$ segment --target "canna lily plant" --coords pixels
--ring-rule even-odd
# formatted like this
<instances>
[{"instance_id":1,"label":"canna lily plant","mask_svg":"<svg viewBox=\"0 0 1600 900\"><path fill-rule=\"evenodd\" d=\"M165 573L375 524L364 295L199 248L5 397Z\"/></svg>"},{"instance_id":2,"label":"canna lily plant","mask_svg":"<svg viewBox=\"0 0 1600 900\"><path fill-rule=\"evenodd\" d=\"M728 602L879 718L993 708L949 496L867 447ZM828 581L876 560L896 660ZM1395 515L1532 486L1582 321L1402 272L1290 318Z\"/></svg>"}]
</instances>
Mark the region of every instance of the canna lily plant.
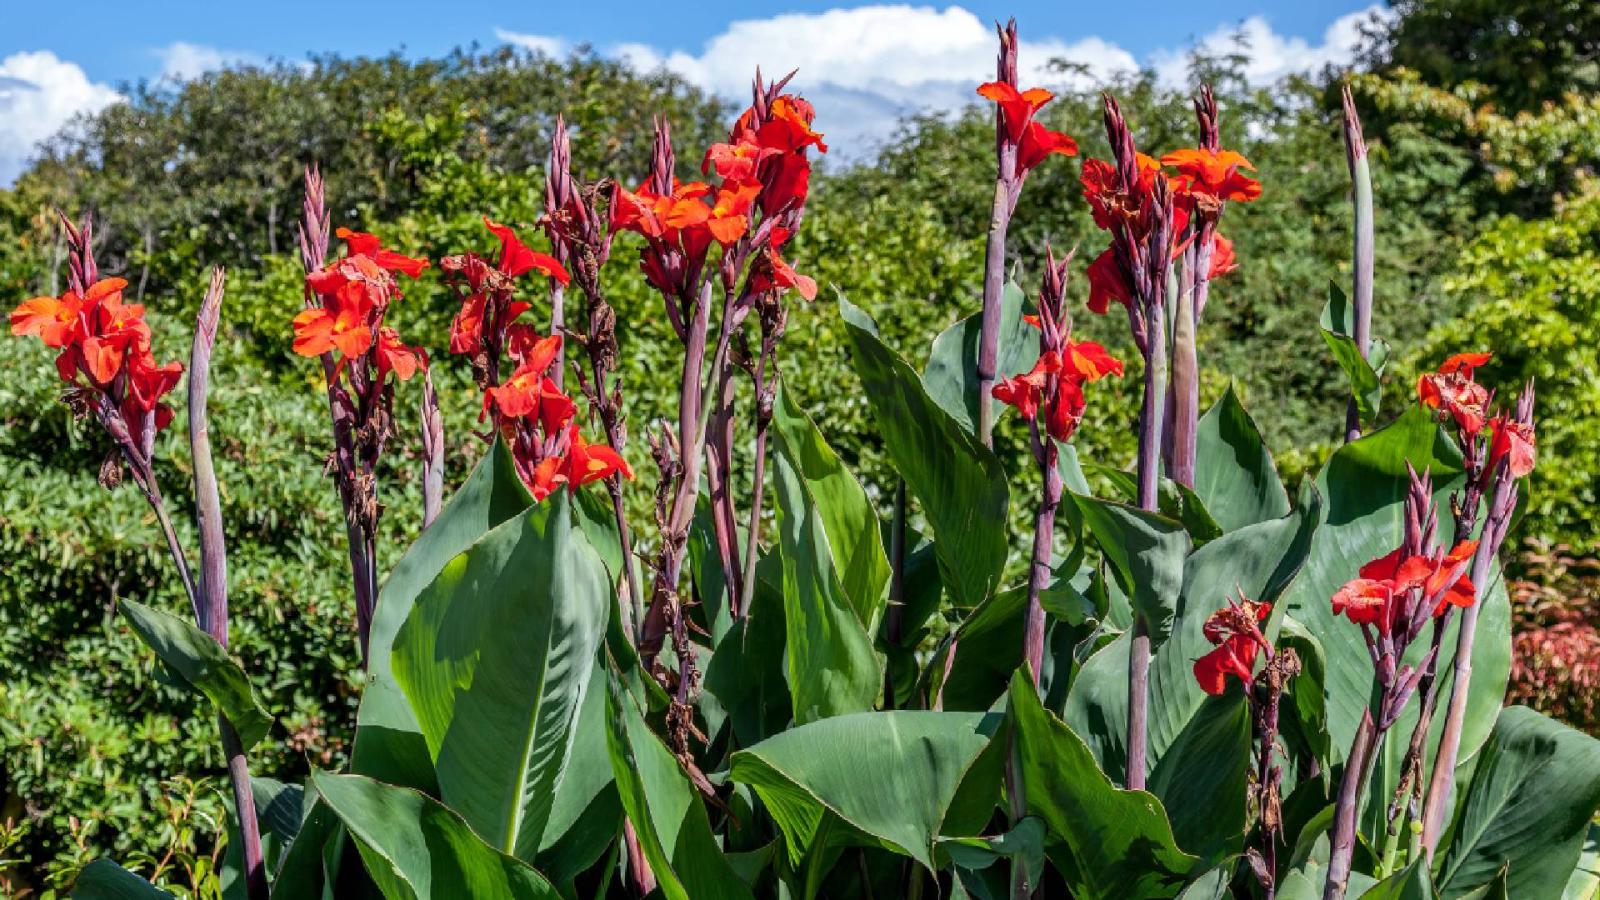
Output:
<instances>
[{"instance_id":1,"label":"canna lily plant","mask_svg":"<svg viewBox=\"0 0 1600 900\"><path fill-rule=\"evenodd\" d=\"M1355 216L1351 293L1332 286L1320 334L1351 385L1345 444L1291 496L1251 416L1231 388L1201 413L1196 327L1241 261L1218 229L1228 204L1253 201L1271 182L1221 143L1220 111L1209 89L1198 93L1196 146L1143 154L1114 97L1103 98L1111 159L1082 162L1083 196L1108 245L1087 262L1019 248L1041 285L1032 297L1006 279L1008 225L1030 170L1075 156L1076 142L1039 121L1050 93L1018 86L1017 26L1000 27L997 78L976 90L995 105L997 180L981 296L916 365L883 341L870 315L836 292L852 364L897 481L862 485L784 384L780 351L791 303L815 301L819 287L786 260L802 238L812 160L827 149L808 101L757 73L750 104L694 170L680 166L668 123L657 119L650 171L584 182L570 168L571 136L555 123L539 222L487 225L485 242L437 261L460 307L447 335L421 336L469 368L479 394L476 469L444 498L442 419L425 349L403 343L385 314L429 264L342 227L343 255L331 260L323 181L308 169L301 244L306 284L289 346L320 362L332 427L329 469L346 513L356 640L367 669L350 762L291 786L249 776L247 751L272 725L227 646L226 553L204 403L224 284L219 270L197 321L187 391L201 565L195 579L150 463L183 367L154 362L149 324L94 265L91 223L68 224L69 292L17 306L11 328L55 350L66 400L110 439L102 484L130 475L161 523L194 620L125 602L122 613L167 667L215 704L235 802L229 891L248 898L911 897L1556 897L1592 889L1592 820L1600 803L1600 742L1502 700L1509 667L1509 607L1498 564L1536 448L1532 385L1507 407L1475 379L1489 353L1455 355L1417 383L1417 404L1376 423L1386 346L1372 336L1372 177L1354 105L1343 110ZM682 346L675 414L641 428L655 471L630 466L626 331L606 297L614 278L643 276ZM377 573L379 499L376 464L398 437L396 390L416 376L425 498L418 536L392 572ZM1143 382L1136 460L1089 463L1072 438L1097 422L1095 382L1133 369ZM994 448L996 419L1014 409L1041 477L1038 496L1018 496ZM1071 333L1079 300L1096 315L1123 306L1139 360L1127 363ZM106 859L81 874L77 896L145 898L163 892ZM1032 513L1032 533L1005 533L1012 503ZM634 492L653 502L649 521L628 520ZM638 254L637 275L610 263L614 251Z\"/></svg>"}]
</instances>

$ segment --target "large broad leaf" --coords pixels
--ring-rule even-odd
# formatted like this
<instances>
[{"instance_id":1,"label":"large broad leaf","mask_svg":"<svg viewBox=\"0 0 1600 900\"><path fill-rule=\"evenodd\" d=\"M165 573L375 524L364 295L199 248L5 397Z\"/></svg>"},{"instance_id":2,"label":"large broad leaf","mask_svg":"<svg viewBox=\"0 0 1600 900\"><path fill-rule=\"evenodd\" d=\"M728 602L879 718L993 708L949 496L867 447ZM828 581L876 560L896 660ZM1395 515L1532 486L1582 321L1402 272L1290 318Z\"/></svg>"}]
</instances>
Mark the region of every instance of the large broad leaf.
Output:
<instances>
[{"instance_id":1,"label":"large broad leaf","mask_svg":"<svg viewBox=\"0 0 1600 900\"><path fill-rule=\"evenodd\" d=\"M750 890L719 849L700 797L674 755L650 730L633 699L615 678L609 680L607 699L609 752L614 776L623 805L663 895L671 900L752 900Z\"/></svg>"},{"instance_id":2,"label":"large broad leaf","mask_svg":"<svg viewBox=\"0 0 1600 900\"><path fill-rule=\"evenodd\" d=\"M386 580L379 595L370 629L366 685L359 708L351 768L356 773L431 792L437 792L431 757L410 705L392 676L390 658L394 636L411 612L415 599L453 559L493 528L531 506L532 499L516 473L508 449L497 439L462 487L454 493L437 518L412 545Z\"/></svg>"},{"instance_id":3,"label":"large broad leaf","mask_svg":"<svg viewBox=\"0 0 1600 900\"><path fill-rule=\"evenodd\" d=\"M1059 866L1076 898L1132 900L1173 897L1201 871L1199 859L1179 849L1161 802L1148 792L1120 790L1098 769L1088 748L1066 725L1041 706L1030 678L1020 670L1013 679L1009 695L1010 707L1027 813L1043 819L1054 837L1065 845L1068 865Z\"/></svg>"},{"instance_id":4,"label":"large broad leaf","mask_svg":"<svg viewBox=\"0 0 1600 900\"><path fill-rule=\"evenodd\" d=\"M983 714L922 711L887 711L835 717L792 729L732 755L731 778L753 786L784 834L792 860L798 861L810 849L824 815L830 812L862 832L934 869L933 847L958 792L989 743L995 723ZM998 794L1000 774L997 765L989 774L989 810Z\"/></svg>"},{"instance_id":5,"label":"large broad leaf","mask_svg":"<svg viewBox=\"0 0 1600 900\"><path fill-rule=\"evenodd\" d=\"M777 526L786 628L787 679L794 719L802 723L834 715L867 710L873 706L881 688L881 674L870 633L845 594L832 561L826 528L806 482L786 452L777 452L771 459L778 513Z\"/></svg>"},{"instance_id":6,"label":"large broad leaf","mask_svg":"<svg viewBox=\"0 0 1600 900\"><path fill-rule=\"evenodd\" d=\"M1242 691L1230 691L1222 696L1208 697L1152 769L1147 786L1169 812L1174 835L1179 846L1211 863L1242 849L1246 826L1246 790L1252 754L1251 720Z\"/></svg>"},{"instance_id":7,"label":"large broad leaf","mask_svg":"<svg viewBox=\"0 0 1600 900\"><path fill-rule=\"evenodd\" d=\"M840 308L851 343L853 361L891 460L931 524L945 591L958 606L971 608L995 591L1006 559L1007 477L998 459L930 397L920 377L905 361L882 343L870 318L841 295Z\"/></svg>"},{"instance_id":8,"label":"large broad leaf","mask_svg":"<svg viewBox=\"0 0 1600 900\"><path fill-rule=\"evenodd\" d=\"M935 339L923 376L928 395L969 433L976 433L979 388L977 374L982 317L981 311L965 317L944 331ZM1008 281L1001 294L1001 318L997 336L996 378L1005 379L1030 370L1037 360L1039 353L1039 331L1023 320L1025 297L1022 287ZM996 403L994 407L997 413L1003 407Z\"/></svg>"},{"instance_id":9,"label":"large broad leaf","mask_svg":"<svg viewBox=\"0 0 1600 900\"><path fill-rule=\"evenodd\" d=\"M1561 894L1581 856L1591 820L1600 806L1600 742L1524 707L1504 708L1487 743L1483 747L1448 836L1448 843L1440 849L1437 881L1442 897L1457 897L1492 882L1508 862L1507 893L1514 897L1555 897Z\"/></svg>"},{"instance_id":10,"label":"large broad leaf","mask_svg":"<svg viewBox=\"0 0 1600 900\"><path fill-rule=\"evenodd\" d=\"M393 640L392 670L414 711L434 760L442 800L466 819L494 847L528 861L535 857L577 734L576 724L604 633L612 596L608 572L573 520L570 496L563 490L494 529L451 562L417 598L411 614Z\"/></svg>"},{"instance_id":11,"label":"large broad leaf","mask_svg":"<svg viewBox=\"0 0 1600 900\"><path fill-rule=\"evenodd\" d=\"M141 877L123 868L111 860L102 858L91 862L77 875L70 896L76 900L175 900L174 895L153 885Z\"/></svg>"},{"instance_id":12,"label":"large broad leaf","mask_svg":"<svg viewBox=\"0 0 1600 900\"><path fill-rule=\"evenodd\" d=\"M1193 490L1203 501L1206 509L1224 531L1231 531L1247 525L1279 518L1289 514L1290 503L1271 456L1259 431L1230 384L1222 398L1199 420L1196 439L1196 463Z\"/></svg>"},{"instance_id":13,"label":"large broad leaf","mask_svg":"<svg viewBox=\"0 0 1600 900\"><path fill-rule=\"evenodd\" d=\"M786 627L784 602L781 591L758 579L751 606L718 642L704 675L704 688L727 712L737 746L750 746L783 729L793 716L786 678Z\"/></svg>"},{"instance_id":14,"label":"large broad leaf","mask_svg":"<svg viewBox=\"0 0 1600 900\"><path fill-rule=\"evenodd\" d=\"M426 900L430 898L467 897L484 900L555 900L560 896L540 874L526 864L485 844L452 809L415 790L389 785L358 775L337 775L319 771L312 774L312 786L355 837L366 868L388 900Z\"/></svg>"},{"instance_id":15,"label":"large broad leaf","mask_svg":"<svg viewBox=\"0 0 1600 900\"><path fill-rule=\"evenodd\" d=\"M882 542L880 523L875 509L862 486L844 466L791 393L781 386L774 404L772 432L777 439L774 449L789 462L816 508L837 579L858 617L870 631L875 629L883 610L890 570Z\"/></svg>"},{"instance_id":16,"label":"large broad leaf","mask_svg":"<svg viewBox=\"0 0 1600 900\"><path fill-rule=\"evenodd\" d=\"M568 764L557 786L544 830L535 864L557 884L564 883L594 864L613 840L621 824L621 808L614 791L606 734L609 728L605 702L607 672L600 661L590 668L590 679L575 726L576 731Z\"/></svg>"},{"instance_id":17,"label":"large broad leaf","mask_svg":"<svg viewBox=\"0 0 1600 900\"><path fill-rule=\"evenodd\" d=\"M1577 865L1571 874L1562 895L1562 900L1591 900L1600 895L1600 824L1591 823Z\"/></svg>"},{"instance_id":18,"label":"large broad leaf","mask_svg":"<svg viewBox=\"0 0 1600 900\"><path fill-rule=\"evenodd\" d=\"M157 655L168 668L186 683L206 696L233 726L247 751L268 734L272 718L258 701L243 670L220 643L191 623L174 615L125 599L120 607L131 628Z\"/></svg>"},{"instance_id":19,"label":"large broad leaf","mask_svg":"<svg viewBox=\"0 0 1600 900\"><path fill-rule=\"evenodd\" d=\"M1135 507L1087 496L1069 495L1067 502L1074 504L1088 530L1094 537L1130 599L1135 613L1142 617L1149 627L1153 648L1159 648L1169 635L1183 581L1184 563L1191 549L1190 537L1179 522Z\"/></svg>"},{"instance_id":20,"label":"large broad leaf","mask_svg":"<svg viewBox=\"0 0 1600 900\"><path fill-rule=\"evenodd\" d=\"M1461 484L1461 455L1426 412L1414 406L1393 423L1336 451L1316 479L1316 487L1326 501L1304 570L1285 596L1285 607L1319 641L1326 656L1324 704L1335 763L1346 754L1362 716L1375 694L1372 663L1359 627L1333 615L1329 598L1365 564L1394 550L1402 542L1403 501L1409 486L1406 464L1432 473L1436 504L1445 523L1449 523L1449 495ZM1479 597L1480 610L1472 660L1474 674L1460 746L1461 760L1466 761L1486 739L1500 707L1510 667L1510 616L1508 599L1497 567ZM1374 817L1386 806L1396 786L1406 743L1416 721L1415 701L1391 729L1376 762L1371 797L1383 800L1367 804ZM1438 671L1451 671L1460 618L1458 614L1444 635ZM1426 632L1405 657L1408 664L1418 665L1430 645ZM1445 717L1438 714L1428 746L1431 756Z\"/></svg>"}]
</instances>

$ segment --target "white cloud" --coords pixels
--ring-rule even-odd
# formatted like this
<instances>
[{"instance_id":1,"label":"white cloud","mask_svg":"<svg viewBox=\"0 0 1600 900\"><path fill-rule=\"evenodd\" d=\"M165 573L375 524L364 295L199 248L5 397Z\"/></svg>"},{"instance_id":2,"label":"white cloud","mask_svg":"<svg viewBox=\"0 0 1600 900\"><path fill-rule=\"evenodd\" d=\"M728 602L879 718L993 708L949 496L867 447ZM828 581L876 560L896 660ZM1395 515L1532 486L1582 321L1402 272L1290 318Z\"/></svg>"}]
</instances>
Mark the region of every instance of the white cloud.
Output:
<instances>
[{"instance_id":1,"label":"white cloud","mask_svg":"<svg viewBox=\"0 0 1600 900\"><path fill-rule=\"evenodd\" d=\"M647 70L663 67L726 98L746 98L757 65L769 79L798 68L804 94L818 106L818 125L847 155L856 156L887 135L903 113L956 109L972 100L975 85L993 77L996 51L994 27L960 6L875 5L810 14L791 14L732 22L694 54L680 50L664 52L642 44L618 44L607 51ZM1099 78L1138 68L1136 58L1126 51L1095 36L1075 41L1023 39L1020 51L1024 81L1061 83L1062 76L1045 71L1051 59L1065 58L1086 64Z\"/></svg>"},{"instance_id":2,"label":"white cloud","mask_svg":"<svg viewBox=\"0 0 1600 900\"><path fill-rule=\"evenodd\" d=\"M846 157L861 158L890 134L903 114L922 111L949 111L973 102L974 85L993 77L996 46L994 27L965 8L884 4L734 21L695 52L630 43L611 46L606 53L627 59L643 71L664 68L727 99L743 102L757 64L769 78L799 68L798 84L818 108L818 126ZM1255 15L1235 25L1222 24L1196 44L1214 53L1236 50L1235 35L1242 30L1249 43L1248 81L1263 85L1289 74L1350 61L1360 38L1359 24L1388 11L1378 4L1333 21L1318 44L1275 32L1266 18ZM1029 39L1025 29L1019 52L1022 82L1080 89L1141 68L1141 61L1126 49L1096 36ZM1187 83L1188 48L1155 51L1144 62L1167 84ZM1088 74L1051 72L1055 59L1084 65Z\"/></svg>"},{"instance_id":3,"label":"white cloud","mask_svg":"<svg viewBox=\"0 0 1600 900\"><path fill-rule=\"evenodd\" d=\"M21 171L40 143L55 134L77 114L97 111L120 100L121 96L109 86L92 82L77 64L61 60L49 51L18 52L0 61L0 185L9 184Z\"/></svg>"},{"instance_id":4,"label":"white cloud","mask_svg":"<svg viewBox=\"0 0 1600 900\"><path fill-rule=\"evenodd\" d=\"M494 32L497 39L505 43L548 57L562 57L571 49L570 42L557 36L523 33L497 27Z\"/></svg>"},{"instance_id":5,"label":"white cloud","mask_svg":"<svg viewBox=\"0 0 1600 900\"><path fill-rule=\"evenodd\" d=\"M205 73L233 66L260 63L261 59L258 55L242 51L233 51L179 41L154 51L163 64L157 79L176 82L189 81Z\"/></svg>"},{"instance_id":6,"label":"white cloud","mask_svg":"<svg viewBox=\"0 0 1600 900\"><path fill-rule=\"evenodd\" d=\"M1282 35L1274 31L1266 18L1260 15L1251 16L1236 24L1219 26L1194 44L1194 49L1213 55L1241 53L1250 57L1244 67L1245 78L1252 84L1267 85L1289 75L1317 70L1327 65L1343 65L1352 62L1362 41L1361 26L1375 20L1393 17L1393 11L1377 3L1365 9L1349 13L1336 19L1325 29L1321 43L1313 44L1300 37ZM1150 64L1164 83L1179 85L1187 84L1190 49L1166 49L1152 54Z\"/></svg>"}]
</instances>

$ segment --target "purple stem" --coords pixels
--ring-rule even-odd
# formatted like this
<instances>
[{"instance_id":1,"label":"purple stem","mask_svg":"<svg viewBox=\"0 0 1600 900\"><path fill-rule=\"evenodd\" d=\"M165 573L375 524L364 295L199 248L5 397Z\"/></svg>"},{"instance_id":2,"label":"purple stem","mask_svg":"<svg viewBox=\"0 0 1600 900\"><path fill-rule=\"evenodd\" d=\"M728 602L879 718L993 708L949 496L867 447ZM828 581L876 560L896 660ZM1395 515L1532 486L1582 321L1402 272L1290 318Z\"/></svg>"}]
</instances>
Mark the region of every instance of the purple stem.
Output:
<instances>
[{"instance_id":1,"label":"purple stem","mask_svg":"<svg viewBox=\"0 0 1600 900\"><path fill-rule=\"evenodd\" d=\"M1055 516L1063 493L1063 483L1057 462L1058 450L1053 437L1040 434L1037 419L1029 422L1034 454L1039 464L1044 481L1040 505L1036 514L1035 531L1024 633L1024 657L1029 665L1036 690L1040 683L1045 641L1045 616L1040 597L1050 582Z\"/></svg>"},{"instance_id":2,"label":"purple stem","mask_svg":"<svg viewBox=\"0 0 1600 900\"><path fill-rule=\"evenodd\" d=\"M1353 185L1354 220L1352 294L1354 321L1353 338L1362 357L1368 357L1371 335L1371 322L1373 302L1374 252L1374 212L1370 168L1361 125L1350 90L1347 84L1343 91L1343 132L1348 165ZM1362 436L1358 407L1353 396L1347 409L1346 442L1353 441Z\"/></svg>"},{"instance_id":3,"label":"purple stem","mask_svg":"<svg viewBox=\"0 0 1600 900\"><path fill-rule=\"evenodd\" d=\"M444 457L444 431L443 418L429 370L424 369L423 388L421 406L421 431L423 454L423 525L425 529L437 518L442 506Z\"/></svg>"},{"instance_id":4,"label":"purple stem","mask_svg":"<svg viewBox=\"0 0 1600 900\"><path fill-rule=\"evenodd\" d=\"M978 361L977 365L978 413L977 429L979 438L986 447L992 447L993 413L991 392L997 375L998 343L1007 235L1014 191L1010 181L1003 175L997 179L990 226L987 239ZM1005 156L1008 151L1002 146L1001 172L1007 171Z\"/></svg>"},{"instance_id":5,"label":"purple stem","mask_svg":"<svg viewBox=\"0 0 1600 900\"><path fill-rule=\"evenodd\" d=\"M1157 511L1161 444L1160 427L1163 410L1166 353L1160 304L1151 306L1148 322L1144 396L1141 416L1138 454L1138 501L1142 510ZM1127 753L1126 787L1131 790L1143 790L1146 781L1148 714L1148 680L1152 645L1148 623L1142 615L1136 615L1132 632L1129 661Z\"/></svg>"},{"instance_id":6,"label":"purple stem","mask_svg":"<svg viewBox=\"0 0 1600 900\"><path fill-rule=\"evenodd\" d=\"M214 267L209 289L201 305L192 346L188 390L188 416L194 472L197 523L200 539L200 606L204 614L199 625L225 648L229 641L226 554L220 496L209 440L207 401L211 355L217 333L224 290L224 271ZM247 894L253 900L264 900L269 894L258 821L245 750L231 722L219 712L218 725L230 779L242 842Z\"/></svg>"},{"instance_id":7,"label":"purple stem","mask_svg":"<svg viewBox=\"0 0 1600 900\"><path fill-rule=\"evenodd\" d=\"M1356 835L1356 820L1361 796L1379 735L1370 710L1365 711L1353 741L1340 784L1331 843L1328 873L1324 891L1324 900L1342 900L1347 887Z\"/></svg>"}]
</instances>

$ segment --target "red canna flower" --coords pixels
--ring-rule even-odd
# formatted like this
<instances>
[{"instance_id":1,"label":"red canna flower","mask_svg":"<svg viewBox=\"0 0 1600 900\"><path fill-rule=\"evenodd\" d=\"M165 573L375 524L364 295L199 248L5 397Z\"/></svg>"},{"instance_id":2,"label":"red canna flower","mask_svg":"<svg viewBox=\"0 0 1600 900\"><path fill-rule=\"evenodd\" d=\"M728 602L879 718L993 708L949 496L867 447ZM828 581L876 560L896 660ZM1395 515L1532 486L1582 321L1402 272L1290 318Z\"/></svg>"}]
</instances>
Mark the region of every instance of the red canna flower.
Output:
<instances>
[{"instance_id":1,"label":"red canna flower","mask_svg":"<svg viewBox=\"0 0 1600 900\"><path fill-rule=\"evenodd\" d=\"M753 133L745 132L729 142L713 144L707 151L701 166L702 174L710 174L714 170L717 176L729 181L738 182L756 180L760 164L767 159L784 152L776 147L762 146Z\"/></svg>"},{"instance_id":2,"label":"red canna flower","mask_svg":"<svg viewBox=\"0 0 1600 900\"><path fill-rule=\"evenodd\" d=\"M131 356L128 361L128 400L136 409L147 412L156 408L161 397L175 389L184 371L183 365L175 361L157 366L150 352L141 352Z\"/></svg>"},{"instance_id":3,"label":"red canna flower","mask_svg":"<svg viewBox=\"0 0 1600 900\"><path fill-rule=\"evenodd\" d=\"M1476 368L1488 362L1492 355L1488 353L1462 353L1451 356L1442 364L1437 372L1422 375L1418 383L1419 402L1425 407L1439 411L1441 416L1453 418L1461 432L1468 437L1476 436L1485 424L1489 395L1487 389L1473 380L1473 373Z\"/></svg>"},{"instance_id":4,"label":"red canna flower","mask_svg":"<svg viewBox=\"0 0 1600 900\"><path fill-rule=\"evenodd\" d=\"M1018 156L1018 168L1023 171L1029 171L1044 161L1049 155L1056 154L1070 157L1077 156L1078 148L1076 143L1069 135L1051 130L1036 122L1029 122L1019 145Z\"/></svg>"},{"instance_id":5,"label":"red canna flower","mask_svg":"<svg viewBox=\"0 0 1600 900\"><path fill-rule=\"evenodd\" d=\"M1477 547L1477 541L1462 541L1445 554L1407 554L1400 548L1361 567L1356 578L1343 585L1330 599L1335 616L1342 614L1354 623L1374 626L1380 635L1387 637L1407 614L1407 604L1414 597L1419 602L1434 601L1431 616L1440 617L1449 606L1470 607L1475 599L1475 588L1464 573Z\"/></svg>"},{"instance_id":6,"label":"red canna flower","mask_svg":"<svg viewBox=\"0 0 1600 900\"><path fill-rule=\"evenodd\" d=\"M500 239L501 245L498 268L504 274L510 277L516 277L531 271L537 271L564 286L569 283L570 277L557 259L551 255L534 251L526 246L511 227L494 222L484 215L483 220L486 227Z\"/></svg>"},{"instance_id":7,"label":"red canna flower","mask_svg":"<svg viewBox=\"0 0 1600 900\"><path fill-rule=\"evenodd\" d=\"M1207 277L1212 280L1236 270L1238 266L1232 241L1216 232L1213 242L1213 248Z\"/></svg>"},{"instance_id":8,"label":"red canna flower","mask_svg":"<svg viewBox=\"0 0 1600 900\"><path fill-rule=\"evenodd\" d=\"M358 256L366 257L383 270L401 272L412 278L418 278L422 270L428 268L429 260L422 258L413 258L382 248L380 240L373 234L353 231L343 226L336 230L336 235L347 242L347 258Z\"/></svg>"},{"instance_id":9,"label":"red canna flower","mask_svg":"<svg viewBox=\"0 0 1600 900\"><path fill-rule=\"evenodd\" d=\"M1020 144L1026 130L1036 112L1054 98L1054 94L1046 89L1036 88L1020 91L1014 86L1003 81L993 81L981 85L976 89L979 95L998 104L1002 126L1011 142Z\"/></svg>"},{"instance_id":10,"label":"red canna flower","mask_svg":"<svg viewBox=\"0 0 1600 900\"><path fill-rule=\"evenodd\" d=\"M1086 272L1090 288L1087 306L1090 311L1101 315L1108 311L1110 302L1114 301L1126 307L1132 302L1133 288L1128 282L1124 271L1115 258L1115 249L1108 248L1092 261Z\"/></svg>"},{"instance_id":11,"label":"red canna flower","mask_svg":"<svg viewBox=\"0 0 1600 900\"><path fill-rule=\"evenodd\" d=\"M751 181L736 183L725 183L719 190L704 223L711 236L724 247L737 241L747 233L750 224L749 213L753 202L763 189L760 182Z\"/></svg>"},{"instance_id":12,"label":"red canna flower","mask_svg":"<svg viewBox=\"0 0 1600 900\"><path fill-rule=\"evenodd\" d=\"M69 290L58 298L45 296L33 298L22 303L11 314L12 335L38 335L49 348L62 348L84 333L82 321L85 315L94 311L104 299L117 295L126 287L127 282L119 277L99 280L81 295Z\"/></svg>"},{"instance_id":13,"label":"red canna flower","mask_svg":"<svg viewBox=\"0 0 1600 900\"><path fill-rule=\"evenodd\" d=\"M1088 202L1096 227L1109 231L1117 222L1130 221L1138 218L1153 188L1154 178L1161 168L1157 160L1141 152L1136 152L1138 183L1136 191L1129 193L1118 189L1115 165L1108 161L1092 158L1084 161L1080 175L1084 198ZM1174 228L1174 234L1182 229Z\"/></svg>"},{"instance_id":14,"label":"red canna flower","mask_svg":"<svg viewBox=\"0 0 1600 900\"><path fill-rule=\"evenodd\" d=\"M1489 471L1494 471L1501 459L1507 460L1510 475L1514 478L1523 478L1532 472L1536 462L1535 432L1531 424L1517 421L1502 415L1495 418L1488 423L1491 432L1489 466Z\"/></svg>"},{"instance_id":15,"label":"red canna flower","mask_svg":"<svg viewBox=\"0 0 1600 900\"><path fill-rule=\"evenodd\" d=\"M607 444L589 444L583 440L575 422L568 426L568 447L564 472L566 482L573 489L610 477L613 473L620 473L624 478L632 480L634 476L626 460Z\"/></svg>"},{"instance_id":16,"label":"red canna flower","mask_svg":"<svg viewBox=\"0 0 1600 900\"><path fill-rule=\"evenodd\" d=\"M1063 371L1073 374L1087 382L1095 381L1107 375L1123 376L1124 370L1123 363L1109 354L1101 344L1091 341L1075 342L1067 339L1062 354L1062 363Z\"/></svg>"},{"instance_id":17,"label":"red canna flower","mask_svg":"<svg viewBox=\"0 0 1600 900\"><path fill-rule=\"evenodd\" d=\"M780 248L788 241L790 234L786 228L774 228L763 251L752 271L749 281L749 288L754 294L795 288L806 301L815 300L817 287L814 279L796 272L779 254Z\"/></svg>"},{"instance_id":18,"label":"red canna flower","mask_svg":"<svg viewBox=\"0 0 1600 900\"><path fill-rule=\"evenodd\" d=\"M373 333L368 321L372 306L370 295L360 282L347 281L333 294L327 297L325 307L304 309L293 318L294 338L293 349L299 355L313 357L336 350L345 359L362 356L372 345Z\"/></svg>"},{"instance_id":19,"label":"red canna flower","mask_svg":"<svg viewBox=\"0 0 1600 900\"><path fill-rule=\"evenodd\" d=\"M1200 204L1214 207L1222 202L1251 202L1261 195L1261 183L1241 173L1243 168L1254 172L1254 168L1244 156L1232 150L1215 150L1190 148L1172 152L1161 157L1160 164L1178 169L1178 177L1173 180L1179 195L1188 197Z\"/></svg>"},{"instance_id":20,"label":"red canna flower","mask_svg":"<svg viewBox=\"0 0 1600 900\"><path fill-rule=\"evenodd\" d=\"M391 327L385 326L379 329L375 353L380 379L384 373L393 372L400 381L409 380L420 369L426 369L428 364L426 351L418 347L409 347L401 343L397 331Z\"/></svg>"},{"instance_id":21,"label":"red canna flower","mask_svg":"<svg viewBox=\"0 0 1600 900\"><path fill-rule=\"evenodd\" d=\"M1255 660L1261 650L1269 646L1258 625L1269 617L1271 604L1246 600L1237 603L1230 599L1227 605L1215 611L1203 625L1203 634L1216 648L1194 662L1193 670L1197 683L1208 694L1219 695L1225 692L1227 676L1231 675L1247 686L1253 681Z\"/></svg>"},{"instance_id":22,"label":"red canna flower","mask_svg":"<svg viewBox=\"0 0 1600 900\"><path fill-rule=\"evenodd\" d=\"M538 420L548 434L556 433L576 414L576 405L569 397L560 391L546 373L550 366L537 367L537 360L521 365L506 382L488 389L485 393L485 410L492 406L499 416L506 418L525 418Z\"/></svg>"},{"instance_id":23,"label":"red canna flower","mask_svg":"<svg viewBox=\"0 0 1600 900\"><path fill-rule=\"evenodd\" d=\"M1054 153L1070 157L1077 155L1078 149L1075 141L1065 134L1051 130L1035 120L1033 115L1055 96L1049 91L1037 87L1022 92L1006 81L992 81L979 86L976 93L998 104L1001 130L1007 143L1016 149L1016 167L1014 173L1002 173L1019 179Z\"/></svg>"},{"instance_id":24,"label":"red canna flower","mask_svg":"<svg viewBox=\"0 0 1600 900\"><path fill-rule=\"evenodd\" d=\"M823 135L811 128L815 113L810 103L800 98L785 94L777 97L769 105L769 119L757 131L757 139L762 147L784 153L798 152L814 145L820 153L827 153L828 148L823 141ZM741 125L745 120L741 117Z\"/></svg>"}]
</instances>

